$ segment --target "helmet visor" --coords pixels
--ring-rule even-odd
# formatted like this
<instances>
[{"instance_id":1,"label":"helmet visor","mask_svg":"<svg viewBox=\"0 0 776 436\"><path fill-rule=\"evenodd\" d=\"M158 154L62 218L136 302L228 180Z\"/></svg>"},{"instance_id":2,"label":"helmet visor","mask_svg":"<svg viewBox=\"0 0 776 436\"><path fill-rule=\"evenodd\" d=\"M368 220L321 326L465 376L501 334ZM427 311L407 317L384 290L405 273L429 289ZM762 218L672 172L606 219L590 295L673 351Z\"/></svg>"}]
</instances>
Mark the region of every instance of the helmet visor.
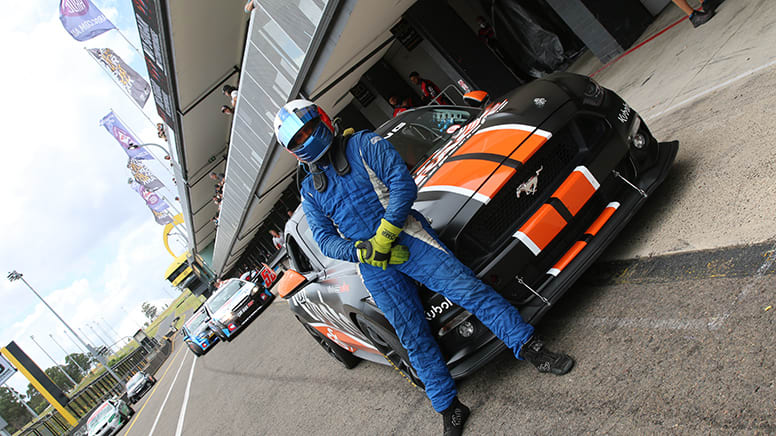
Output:
<instances>
[{"instance_id":1,"label":"helmet visor","mask_svg":"<svg viewBox=\"0 0 776 436\"><path fill-rule=\"evenodd\" d=\"M288 145L289 151L294 152L298 151L307 141L318 126L322 120L319 118L314 118L303 125L291 139Z\"/></svg>"},{"instance_id":2,"label":"helmet visor","mask_svg":"<svg viewBox=\"0 0 776 436\"><path fill-rule=\"evenodd\" d=\"M303 126L313 119L321 117L315 105L311 105L306 107L300 108L289 112L285 107L280 110L278 116L282 123L277 131L277 138L282 144L290 149L292 145L291 140Z\"/></svg>"}]
</instances>

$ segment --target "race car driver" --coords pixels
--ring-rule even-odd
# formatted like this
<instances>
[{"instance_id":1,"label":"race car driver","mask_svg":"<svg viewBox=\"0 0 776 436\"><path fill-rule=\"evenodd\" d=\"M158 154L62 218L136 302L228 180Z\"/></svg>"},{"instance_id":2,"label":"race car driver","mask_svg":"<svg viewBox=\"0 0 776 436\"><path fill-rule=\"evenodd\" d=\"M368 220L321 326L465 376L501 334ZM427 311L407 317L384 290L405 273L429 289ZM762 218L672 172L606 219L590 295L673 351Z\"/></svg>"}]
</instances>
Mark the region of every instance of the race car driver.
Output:
<instances>
[{"instance_id":1,"label":"race car driver","mask_svg":"<svg viewBox=\"0 0 776 436\"><path fill-rule=\"evenodd\" d=\"M458 400L456 387L426 320L414 280L443 295L476 316L507 345L518 359L529 360L539 371L563 375L571 369L573 361L568 355L550 352L534 334L534 328L523 321L518 311L491 287L483 283L442 244L426 219L411 207L417 196L417 187L400 156L388 141L369 131L343 136L336 132L328 116L311 101L293 100L280 109L274 120L274 129L278 141L299 160L307 164L311 174L303 180L301 189L302 205L314 238L326 256L351 262L357 262L364 282L376 303L394 328L436 411L443 415L444 435L460 435L470 410Z\"/></svg>"}]
</instances>

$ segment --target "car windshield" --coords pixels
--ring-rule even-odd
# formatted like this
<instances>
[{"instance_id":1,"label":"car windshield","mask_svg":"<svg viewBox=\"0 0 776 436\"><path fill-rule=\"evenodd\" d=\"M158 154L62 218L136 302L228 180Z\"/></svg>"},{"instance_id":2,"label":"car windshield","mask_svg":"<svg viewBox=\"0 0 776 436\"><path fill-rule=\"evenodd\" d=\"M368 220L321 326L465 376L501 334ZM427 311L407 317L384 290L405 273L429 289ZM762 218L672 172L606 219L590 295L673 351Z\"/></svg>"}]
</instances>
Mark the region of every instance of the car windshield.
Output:
<instances>
[{"instance_id":1,"label":"car windshield","mask_svg":"<svg viewBox=\"0 0 776 436\"><path fill-rule=\"evenodd\" d=\"M242 286L242 282L238 280L232 280L222 287L205 303L207 307L211 312L215 312L225 304L227 300L233 296Z\"/></svg>"},{"instance_id":2,"label":"car windshield","mask_svg":"<svg viewBox=\"0 0 776 436\"><path fill-rule=\"evenodd\" d=\"M105 403L90 417L87 423L87 428L91 429L97 426L102 425L103 421L112 415L115 409L109 404Z\"/></svg>"},{"instance_id":3,"label":"car windshield","mask_svg":"<svg viewBox=\"0 0 776 436\"><path fill-rule=\"evenodd\" d=\"M127 386L130 387L140 382L144 379L144 377L143 373L138 372L127 382Z\"/></svg>"},{"instance_id":4,"label":"car windshield","mask_svg":"<svg viewBox=\"0 0 776 436\"><path fill-rule=\"evenodd\" d=\"M429 106L403 113L377 130L378 134L389 140L402 157L410 170L421 164L439 147L446 143L457 131L480 113L480 109L459 107Z\"/></svg>"},{"instance_id":5,"label":"car windshield","mask_svg":"<svg viewBox=\"0 0 776 436\"><path fill-rule=\"evenodd\" d=\"M197 332L200 328L207 320L207 314L203 311L199 311L194 314L191 319L186 322L186 329L192 332Z\"/></svg>"}]
</instances>

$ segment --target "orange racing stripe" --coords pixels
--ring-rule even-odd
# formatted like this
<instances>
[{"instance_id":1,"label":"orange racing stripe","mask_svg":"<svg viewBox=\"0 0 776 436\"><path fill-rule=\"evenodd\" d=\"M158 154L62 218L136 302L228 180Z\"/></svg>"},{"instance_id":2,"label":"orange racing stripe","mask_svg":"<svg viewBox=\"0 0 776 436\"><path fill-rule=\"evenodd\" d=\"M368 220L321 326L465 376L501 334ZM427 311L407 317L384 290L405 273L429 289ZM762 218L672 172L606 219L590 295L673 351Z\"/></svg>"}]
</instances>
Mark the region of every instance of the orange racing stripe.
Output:
<instances>
[{"instance_id":1,"label":"orange racing stripe","mask_svg":"<svg viewBox=\"0 0 776 436\"><path fill-rule=\"evenodd\" d=\"M560 232L566 226L566 222L554 207L548 204L544 204L539 209L532 217L527 220L513 236L520 240L532 251L534 255L538 255Z\"/></svg>"},{"instance_id":2,"label":"orange racing stripe","mask_svg":"<svg viewBox=\"0 0 776 436\"><path fill-rule=\"evenodd\" d=\"M599 186L597 182L585 167L578 167L572 172L555 192L552 197L559 199L566 207L572 215L576 215L592 196L596 191Z\"/></svg>"},{"instance_id":3,"label":"orange racing stripe","mask_svg":"<svg viewBox=\"0 0 776 436\"><path fill-rule=\"evenodd\" d=\"M577 241L561 258L551 269L547 271L547 274L557 277L570 263L587 245L587 239L594 237L611 217L620 205L618 202L613 202L608 204L599 216L587 230L583 236L583 240Z\"/></svg>"}]
</instances>

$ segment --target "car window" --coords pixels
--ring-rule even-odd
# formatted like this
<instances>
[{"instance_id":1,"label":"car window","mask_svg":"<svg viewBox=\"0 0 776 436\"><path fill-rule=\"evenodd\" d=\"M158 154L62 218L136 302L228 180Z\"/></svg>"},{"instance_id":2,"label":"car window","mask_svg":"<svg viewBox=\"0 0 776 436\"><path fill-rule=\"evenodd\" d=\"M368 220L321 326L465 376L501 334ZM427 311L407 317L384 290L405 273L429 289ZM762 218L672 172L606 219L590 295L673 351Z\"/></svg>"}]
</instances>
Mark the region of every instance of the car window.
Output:
<instances>
[{"instance_id":1,"label":"car window","mask_svg":"<svg viewBox=\"0 0 776 436\"><path fill-rule=\"evenodd\" d=\"M480 113L480 109L457 107L427 107L403 113L391 122L380 127L377 132L390 141L402 157L410 170L420 164L439 147L448 142L456 132Z\"/></svg>"},{"instance_id":2,"label":"car window","mask_svg":"<svg viewBox=\"0 0 776 436\"><path fill-rule=\"evenodd\" d=\"M289 255L293 269L301 273L312 272L313 268L309 258L306 256L297 243L295 238L290 235L287 239L287 247L289 250Z\"/></svg>"},{"instance_id":3,"label":"car window","mask_svg":"<svg viewBox=\"0 0 776 436\"><path fill-rule=\"evenodd\" d=\"M215 312L225 304L227 300L235 294L242 286L242 282L233 279L221 288L205 303L207 307L211 312Z\"/></svg>"}]
</instances>

